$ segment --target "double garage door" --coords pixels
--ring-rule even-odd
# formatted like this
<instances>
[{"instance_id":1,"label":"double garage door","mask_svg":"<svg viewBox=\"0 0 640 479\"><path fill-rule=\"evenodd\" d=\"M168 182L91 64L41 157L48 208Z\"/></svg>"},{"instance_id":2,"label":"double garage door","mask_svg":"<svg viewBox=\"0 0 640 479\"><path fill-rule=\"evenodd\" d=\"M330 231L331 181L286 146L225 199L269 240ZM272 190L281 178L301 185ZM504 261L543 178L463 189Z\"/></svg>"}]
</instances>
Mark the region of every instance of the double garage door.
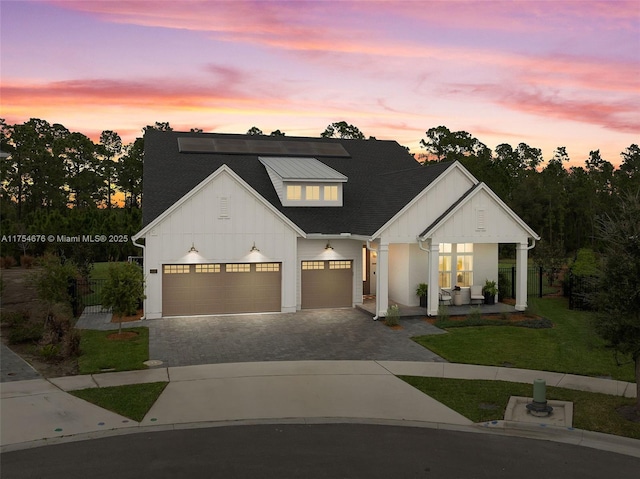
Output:
<instances>
[{"instance_id":1,"label":"double garage door","mask_svg":"<svg viewBox=\"0 0 640 479\"><path fill-rule=\"evenodd\" d=\"M162 289L163 293L163 316L180 316L281 311L281 263L234 263L232 264L173 264L163 265Z\"/></svg>"},{"instance_id":2,"label":"double garage door","mask_svg":"<svg viewBox=\"0 0 640 479\"><path fill-rule=\"evenodd\" d=\"M218 264L163 264L162 290L163 316L181 316L262 312L274 312L281 311L281 263L222 263ZM353 302L353 261L301 261L302 309L351 307Z\"/></svg>"}]
</instances>

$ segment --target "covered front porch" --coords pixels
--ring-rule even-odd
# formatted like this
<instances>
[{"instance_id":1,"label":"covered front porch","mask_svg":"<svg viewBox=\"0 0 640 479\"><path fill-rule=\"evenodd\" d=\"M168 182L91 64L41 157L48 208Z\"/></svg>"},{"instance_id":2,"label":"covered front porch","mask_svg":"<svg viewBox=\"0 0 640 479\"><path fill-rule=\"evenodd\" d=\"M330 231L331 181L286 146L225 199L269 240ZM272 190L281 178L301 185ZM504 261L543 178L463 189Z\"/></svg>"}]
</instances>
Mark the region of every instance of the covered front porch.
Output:
<instances>
[{"instance_id":1,"label":"covered front porch","mask_svg":"<svg viewBox=\"0 0 640 479\"><path fill-rule=\"evenodd\" d=\"M447 310L450 316L465 316L470 314L478 308L481 314L499 314L506 313L508 314L517 312L515 306L503 303L497 302L493 305L483 304L470 304L457 306L453 305L447 305ZM414 305L405 305L391 299L387 300L389 305L398 305L400 312L400 317L422 317L427 316L427 308ZM372 295L363 296L363 304L355 306L359 309L375 317L376 313L376 297Z\"/></svg>"}]
</instances>

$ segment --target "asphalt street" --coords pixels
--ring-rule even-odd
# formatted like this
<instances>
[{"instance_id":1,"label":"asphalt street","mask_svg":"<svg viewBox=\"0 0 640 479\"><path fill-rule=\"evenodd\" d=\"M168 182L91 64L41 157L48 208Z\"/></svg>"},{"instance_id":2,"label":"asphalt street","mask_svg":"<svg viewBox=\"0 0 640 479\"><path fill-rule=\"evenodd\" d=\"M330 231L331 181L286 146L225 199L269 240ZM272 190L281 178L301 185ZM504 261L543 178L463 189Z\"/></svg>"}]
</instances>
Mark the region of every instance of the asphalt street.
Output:
<instances>
[{"instance_id":1,"label":"asphalt street","mask_svg":"<svg viewBox=\"0 0 640 479\"><path fill-rule=\"evenodd\" d=\"M32 478L64 479L77 478L131 478L152 477L156 479L193 478L405 478L519 478L523 479L554 478L633 478L640 472L640 459L569 444L482 433L470 433L426 428L355 424L275 424L191 429L124 435L15 451L2 454L2 475L3 479Z\"/></svg>"}]
</instances>

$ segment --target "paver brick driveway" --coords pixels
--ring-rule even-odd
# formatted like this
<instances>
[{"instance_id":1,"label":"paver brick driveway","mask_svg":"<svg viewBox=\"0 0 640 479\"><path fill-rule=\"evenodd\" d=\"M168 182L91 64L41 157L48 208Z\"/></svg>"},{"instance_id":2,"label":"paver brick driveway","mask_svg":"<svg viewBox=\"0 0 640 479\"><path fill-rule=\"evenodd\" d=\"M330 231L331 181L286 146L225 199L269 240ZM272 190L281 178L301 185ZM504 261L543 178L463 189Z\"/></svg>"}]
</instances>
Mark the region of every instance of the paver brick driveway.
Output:
<instances>
[{"instance_id":1,"label":"paver brick driveway","mask_svg":"<svg viewBox=\"0 0 640 479\"><path fill-rule=\"evenodd\" d=\"M392 330L380 322L373 321L370 315L355 309L307 310L291 313L195 317L177 317L147 321L150 332L150 359L163 360L163 366L178 366L238 362L294 360L388 360L445 361L427 349L410 340L411 336L442 333L442 331L420 319L401 319L402 330Z\"/></svg>"}]
</instances>

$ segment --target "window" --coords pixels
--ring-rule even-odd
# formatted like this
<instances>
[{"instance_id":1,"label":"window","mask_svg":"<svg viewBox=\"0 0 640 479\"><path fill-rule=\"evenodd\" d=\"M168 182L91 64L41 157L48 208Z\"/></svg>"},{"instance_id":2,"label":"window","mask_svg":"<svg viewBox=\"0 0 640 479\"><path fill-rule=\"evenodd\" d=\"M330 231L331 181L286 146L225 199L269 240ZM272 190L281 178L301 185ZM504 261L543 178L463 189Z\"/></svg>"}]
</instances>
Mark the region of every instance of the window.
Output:
<instances>
[{"instance_id":1,"label":"window","mask_svg":"<svg viewBox=\"0 0 640 479\"><path fill-rule=\"evenodd\" d=\"M259 263L257 264L256 265L256 272L276 272L280 271L280 264L278 263Z\"/></svg>"},{"instance_id":2,"label":"window","mask_svg":"<svg viewBox=\"0 0 640 479\"><path fill-rule=\"evenodd\" d=\"M336 186L324 186L324 200L327 201L338 201L338 187Z\"/></svg>"},{"instance_id":3,"label":"window","mask_svg":"<svg viewBox=\"0 0 640 479\"><path fill-rule=\"evenodd\" d=\"M195 267L195 272L198 273L220 273L221 269L220 264L196 264Z\"/></svg>"},{"instance_id":4,"label":"window","mask_svg":"<svg viewBox=\"0 0 640 479\"><path fill-rule=\"evenodd\" d=\"M229 273L239 273L250 272L250 264L227 264L226 267L226 272Z\"/></svg>"},{"instance_id":5,"label":"window","mask_svg":"<svg viewBox=\"0 0 640 479\"><path fill-rule=\"evenodd\" d=\"M189 273L190 271L190 265L164 265L163 270L164 274L180 274Z\"/></svg>"},{"instance_id":6,"label":"window","mask_svg":"<svg viewBox=\"0 0 640 479\"><path fill-rule=\"evenodd\" d=\"M351 269L351 261L329 261L329 269Z\"/></svg>"},{"instance_id":7,"label":"window","mask_svg":"<svg viewBox=\"0 0 640 479\"><path fill-rule=\"evenodd\" d=\"M318 186L306 186L305 189L305 199L307 200L311 200L316 201L320 200L320 187Z\"/></svg>"},{"instance_id":8,"label":"window","mask_svg":"<svg viewBox=\"0 0 640 479\"><path fill-rule=\"evenodd\" d=\"M323 270L324 268L324 261L303 261L302 264L302 270Z\"/></svg>"},{"instance_id":9,"label":"window","mask_svg":"<svg viewBox=\"0 0 640 479\"><path fill-rule=\"evenodd\" d=\"M460 286L467 287L473 285L473 243L456 244L456 283Z\"/></svg>"},{"instance_id":10,"label":"window","mask_svg":"<svg viewBox=\"0 0 640 479\"><path fill-rule=\"evenodd\" d=\"M440 243L439 246L439 286L442 288L451 288L452 256L452 245L449 243Z\"/></svg>"},{"instance_id":11,"label":"window","mask_svg":"<svg viewBox=\"0 0 640 479\"><path fill-rule=\"evenodd\" d=\"M287 185L287 200L298 201L302 200L302 187L299 185Z\"/></svg>"}]
</instances>

